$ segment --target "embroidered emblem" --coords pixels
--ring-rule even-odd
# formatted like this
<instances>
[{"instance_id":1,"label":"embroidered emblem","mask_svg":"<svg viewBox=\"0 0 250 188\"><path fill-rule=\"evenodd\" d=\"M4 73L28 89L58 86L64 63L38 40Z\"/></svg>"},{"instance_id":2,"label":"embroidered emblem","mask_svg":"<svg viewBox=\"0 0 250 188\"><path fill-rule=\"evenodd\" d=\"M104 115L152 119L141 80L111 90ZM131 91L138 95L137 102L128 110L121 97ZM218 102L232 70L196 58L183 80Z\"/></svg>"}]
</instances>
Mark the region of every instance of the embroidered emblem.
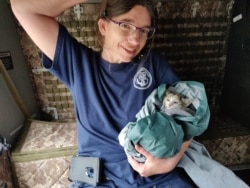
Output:
<instances>
[{"instance_id":1,"label":"embroidered emblem","mask_svg":"<svg viewBox=\"0 0 250 188\"><path fill-rule=\"evenodd\" d=\"M134 77L133 82L135 88L142 90L146 89L151 85L152 81L152 77L150 73L146 68L142 67L138 70L138 71Z\"/></svg>"}]
</instances>

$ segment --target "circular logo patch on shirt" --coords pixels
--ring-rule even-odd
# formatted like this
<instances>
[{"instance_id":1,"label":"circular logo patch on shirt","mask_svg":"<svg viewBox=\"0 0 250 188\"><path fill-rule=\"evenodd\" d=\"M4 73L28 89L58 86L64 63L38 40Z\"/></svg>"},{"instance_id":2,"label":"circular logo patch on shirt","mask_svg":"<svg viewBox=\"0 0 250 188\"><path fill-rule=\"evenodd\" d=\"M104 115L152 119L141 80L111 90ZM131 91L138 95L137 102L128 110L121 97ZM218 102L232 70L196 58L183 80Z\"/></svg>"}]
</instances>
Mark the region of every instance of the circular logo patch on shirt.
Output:
<instances>
[{"instance_id":1,"label":"circular logo patch on shirt","mask_svg":"<svg viewBox=\"0 0 250 188\"><path fill-rule=\"evenodd\" d=\"M134 77L133 81L134 85L134 87L141 90L146 89L151 85L152 81L152 77L150 73L146 68L142 67L138 70L138 71Z\"/></svg>"}]
</instances>

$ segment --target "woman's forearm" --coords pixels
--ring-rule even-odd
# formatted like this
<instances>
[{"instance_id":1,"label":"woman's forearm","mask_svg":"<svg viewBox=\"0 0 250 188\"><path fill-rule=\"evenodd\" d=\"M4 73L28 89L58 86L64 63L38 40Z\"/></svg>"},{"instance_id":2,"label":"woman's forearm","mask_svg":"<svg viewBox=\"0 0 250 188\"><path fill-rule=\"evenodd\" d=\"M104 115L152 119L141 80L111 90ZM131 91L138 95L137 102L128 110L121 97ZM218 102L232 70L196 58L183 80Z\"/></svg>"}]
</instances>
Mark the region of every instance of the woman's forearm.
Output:
<instances>
[{"instance_id":1,"label":"woman's forearm","mask_svg":"<svg viewBox=\"0 0 250 188\"><path fill-rule=\"evenodd\" d=\"M14 12L29 12L31 13L43 15L51 17L55 17L59 15L65 10L77 4L82 3L88 1L86 0L11 0L11 5Z\"/></svg>"},{"instance_id":2,"label":"woman's forearm","mask_svg":"<svg viewBox=\"0 0 250 188\"><path fill-rule=\"evenodd\" d=\"M45 54L46 54L52 61L54 57L57 39L59 28L58 24L54 18L61 14L65 10L75 5L87 1L85 0L11 0L11 6L14 13L19 22L31 38L36 44L43 52Z\"/></svg>"},{"instance_id":3,"label":"woman's forearm","mask_svg":"<svg viewBox=\"0 0 250 188\"><path fill-rule=\"evenodd\" d=\"M141 176L147 177L153 175L166 173L171 171L175 168L182 157L184 153L190 144L191 142L191 140L184 142L182 145L180 152L178 153L174 156L170 158L158 158L154 157L142 147L138 145L135 146L135 149L140 153L146 157L147 159L145 163L141 163L134 159L133 158L133 157L128 155L128 160L133 169L138 172Z\"/></svg>"}]
</instances>

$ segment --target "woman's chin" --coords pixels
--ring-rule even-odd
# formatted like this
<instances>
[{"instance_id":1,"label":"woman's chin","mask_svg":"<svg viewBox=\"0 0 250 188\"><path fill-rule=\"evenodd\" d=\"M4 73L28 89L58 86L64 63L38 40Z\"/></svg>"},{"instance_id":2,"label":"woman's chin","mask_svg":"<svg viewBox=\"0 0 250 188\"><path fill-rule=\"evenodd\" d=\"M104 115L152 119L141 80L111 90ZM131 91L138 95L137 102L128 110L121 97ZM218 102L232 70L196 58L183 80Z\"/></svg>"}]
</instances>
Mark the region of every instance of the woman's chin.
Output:
<instances>
[{"instance_id":1,"label":"woman's chin","mask_svg":"<svg viewBox=\"0 0 250 188\"><path fill-rule=\"evenodd\" d=\"M121 59L122 62L127 63L131 62L133 60L134 56L123 56Z\"/></svg>"}]
</instances>

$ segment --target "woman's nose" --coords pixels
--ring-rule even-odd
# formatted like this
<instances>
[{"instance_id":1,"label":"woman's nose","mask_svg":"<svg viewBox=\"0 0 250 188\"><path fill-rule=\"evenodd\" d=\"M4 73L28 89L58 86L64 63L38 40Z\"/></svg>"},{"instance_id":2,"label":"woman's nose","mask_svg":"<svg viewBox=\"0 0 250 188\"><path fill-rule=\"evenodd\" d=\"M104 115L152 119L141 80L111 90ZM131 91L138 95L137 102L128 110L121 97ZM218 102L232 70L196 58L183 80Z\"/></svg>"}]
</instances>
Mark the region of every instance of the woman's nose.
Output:
<instances>
[{"instance_id":1,"label":"woman's nose","mask_svg":"<svg viewBox=\"0 0 250 188\"><path fill-rule=\"evenodd\" d=\"M135 30L129 37L129 42L133 44L139 44L141 39L142 39L141 35L139 30Z\"/></svg>"}]
</instances>

